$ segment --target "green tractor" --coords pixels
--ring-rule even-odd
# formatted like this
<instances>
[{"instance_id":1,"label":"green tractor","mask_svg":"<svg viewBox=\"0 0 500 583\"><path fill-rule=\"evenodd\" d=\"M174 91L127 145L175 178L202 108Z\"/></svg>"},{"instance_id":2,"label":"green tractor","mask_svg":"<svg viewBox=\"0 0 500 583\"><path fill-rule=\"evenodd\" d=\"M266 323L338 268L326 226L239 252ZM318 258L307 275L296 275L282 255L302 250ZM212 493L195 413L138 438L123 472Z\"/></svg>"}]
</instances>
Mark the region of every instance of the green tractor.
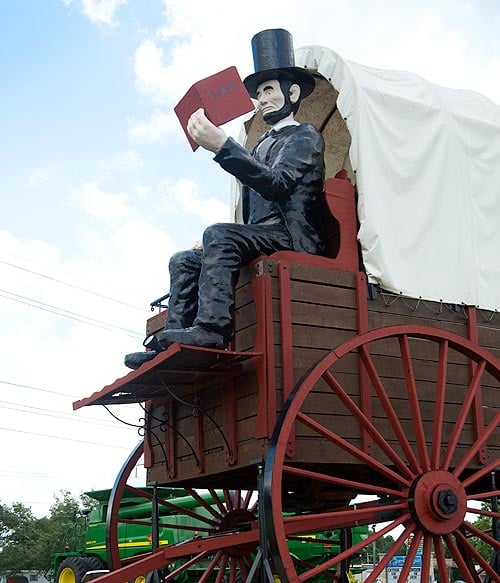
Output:
<instances>
[{"instance_id":1,"label":"green tractor","mask_svg":"<svg viewBox=\"0 0 500 583\"><path fill-rule=\"evenodd\" d=\"M153 525L153 504L150 498L126 490L120 501L116 537L120 559L123 563L132 562L141 555L151 552L154 548L181 543L201 534L211 516L209 511L210 505L214 505L214 491L204 493L200 491L198 500L181 488L162 488L137 488L140 493L160 498L162 502L158 507L157 542ZM53 583L83 583L113 569L109 549L110 545L108 508L112 489L84 493L96 502L92 509L83 511L83 524L75 522L73 536L66 541L64 551L53 553L48 579ZM317 535L303 535L289 542L290 553L299 561L309 564L319 563L339 552L340 544L338 532L326 531L320 540ZM203 575L203 562L197 562L195 567L188 569L175 579L176 583L197 583ZM355 544L368 535L368 527L354 527L349 545ZM174 563L158 574L157 581L165 574L177 568L178 564ZM134 583L146 583L147 573L136 578ZM222 492L217 494L222 499Z\"/></svg>"}]
</instances>

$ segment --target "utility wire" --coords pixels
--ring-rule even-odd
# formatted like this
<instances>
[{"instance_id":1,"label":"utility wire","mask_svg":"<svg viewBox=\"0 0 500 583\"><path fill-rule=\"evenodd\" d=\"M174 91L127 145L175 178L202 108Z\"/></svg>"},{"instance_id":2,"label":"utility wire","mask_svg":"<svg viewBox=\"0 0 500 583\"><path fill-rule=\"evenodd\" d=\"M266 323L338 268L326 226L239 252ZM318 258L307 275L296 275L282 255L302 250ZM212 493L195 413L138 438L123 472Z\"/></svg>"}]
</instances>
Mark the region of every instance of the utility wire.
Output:
<instances>
[{"instance_id":1,"label":"utility wire","mask_svg":"<svg viewBox=\"0 0 500 583\"><path fill-rule=\"evenodd\" d=\"M104 447L116 448L121 449L130 450L130 448L124 446L114 445L107 443L101 443L83 440L81 440L59 436L47 434L32 432L24 431L22 430L3 427L0 427L0 431L14 432L28 435L32 435L36 436L73 442L77 443L88 444Z\"/></svg>"},{"instance_id":2,"label":"utility wire","mask_svg":"<svg viewBox=\"0 0 500 583\"><path fill-rule=\"evenodd\" d=\"M129 336L135 338L142 338L143 334L112 324L74 312L67 310L24 296L10 292L6 290L0 289L0 297L14 301L41 310L86 324L110 331L114 329L124 332Z\"/></svg>"},{"instance_id":3,"label":"utility wire","mask_svg":"<svg viewBox=\"0 0 500 583\"><path fill-rule=\"evenodd\" d=\"M16 387L23 388L53 394L73 398L77 398L76 396L66 393L40 388L22 384L9 382L4 380L0 380L0 384L4 384Z\"/></svg>"},{"instance_id":4,"label":"utility wire","mask_svg":"<svg viewBox=\"0 0 500 583\"><path fill-rule=\"evenodd\" d=\"M9 266L38 276L61 284L84 292L113 302L118 303L137 310L143 310L143 308L122 301L112 297L110 297L76 285L68 283L50 276L31 270L9 262L4 260L0 260L0 263L2 263Z\"/></svg>"},{"instance_id":5,"label":"utility wire","mask_svg":"<svg viewBox=\"0 0 500 583\"><path fill-rule=\"evenodd\" d=\"M48 393L66 397L77 400L78 396L71 394L50 390L17 383L13 383L5 380L0 380L0 384L5 384L11 386ZM131 408L137 405L134 403L128 403L124 404L120 404L120 410L123 410L125 408Z\"/></svg>"},{"instance_id":6,"label":"utility wire","mask_svg":"<svg viewBox=\"0 0 500 583\"><path fill-rule=\"evenodd\" d=\"M124 427L111 422L102 421L96 418L86 417L78 417L74 414L36 407L17 403L13 403L5 401L0 401L1 409L11 410L30 414L34 414L38 416L43 416L67 420L75 421L117 429L124 429ZM32 409L32 411L26 410L27 409Z\"/></svg>"}]
</instances>

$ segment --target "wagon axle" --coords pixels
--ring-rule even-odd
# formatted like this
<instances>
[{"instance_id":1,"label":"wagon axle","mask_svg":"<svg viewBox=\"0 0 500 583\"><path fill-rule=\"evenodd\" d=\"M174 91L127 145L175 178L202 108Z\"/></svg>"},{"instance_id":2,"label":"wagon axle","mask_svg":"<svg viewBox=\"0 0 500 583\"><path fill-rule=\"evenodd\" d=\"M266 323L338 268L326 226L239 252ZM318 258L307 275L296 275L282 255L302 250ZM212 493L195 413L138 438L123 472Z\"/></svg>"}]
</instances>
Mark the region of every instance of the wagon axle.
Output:
<instances>
[{"instance_id":1,"label":"wagon axle","mask_svg":"<svg viewBox=\"0 0 500 583\"><path fill-rule=\"evenodd\" d=\"M412 494L409 499L409 509L414 519L426 533L443 535L453 532L463 522L466 511L466 494L463 485L449 472L441 470L435 470L423 474L416 479L412 489Z\"/></svg>"}]
</instances>

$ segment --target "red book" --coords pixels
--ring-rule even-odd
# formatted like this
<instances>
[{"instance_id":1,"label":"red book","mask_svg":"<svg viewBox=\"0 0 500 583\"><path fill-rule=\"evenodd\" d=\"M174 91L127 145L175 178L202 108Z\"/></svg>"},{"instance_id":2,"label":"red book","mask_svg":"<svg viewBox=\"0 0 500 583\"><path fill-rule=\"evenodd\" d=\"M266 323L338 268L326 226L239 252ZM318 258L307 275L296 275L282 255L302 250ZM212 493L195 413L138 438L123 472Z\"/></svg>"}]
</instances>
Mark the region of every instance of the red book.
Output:
<instances>
[{"instance_id":1,"label":"red book","mask_svg":"<svg viewBox=\"0 0 500 583\"><path fill-rule=\"evenodd\" d=\"M201 80L194 84L174 108L176 114L194 152L199 146L192 140L187 131L187 123L191 115L199 108L203 108L208 119L217 126L228 122L254 109L254 105L237 71L236 67L232 66L211 76Z\"/></svg>"}]
</instances>

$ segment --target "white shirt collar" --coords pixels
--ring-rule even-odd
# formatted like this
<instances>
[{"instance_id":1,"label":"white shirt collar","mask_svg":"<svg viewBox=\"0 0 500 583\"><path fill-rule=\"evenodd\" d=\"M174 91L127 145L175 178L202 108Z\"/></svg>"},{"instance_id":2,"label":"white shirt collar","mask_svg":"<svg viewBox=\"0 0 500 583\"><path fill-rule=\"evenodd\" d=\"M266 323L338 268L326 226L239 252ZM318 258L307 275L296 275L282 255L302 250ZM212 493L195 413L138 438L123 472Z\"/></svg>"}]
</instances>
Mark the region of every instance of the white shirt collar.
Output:
<instances>
[{"instance_id":1,"label":"white shirt collar","mask_svg":"<svg viewBox=\"0 0 500 583\"><path fill-rule=\"evenodd\" d=\"M272 126L271 130L277 131L287 126L297 126L301 124L296 120L292 119L293 120L283 121L278 122L273 126Z\"/></svg>"}]
</instances>

